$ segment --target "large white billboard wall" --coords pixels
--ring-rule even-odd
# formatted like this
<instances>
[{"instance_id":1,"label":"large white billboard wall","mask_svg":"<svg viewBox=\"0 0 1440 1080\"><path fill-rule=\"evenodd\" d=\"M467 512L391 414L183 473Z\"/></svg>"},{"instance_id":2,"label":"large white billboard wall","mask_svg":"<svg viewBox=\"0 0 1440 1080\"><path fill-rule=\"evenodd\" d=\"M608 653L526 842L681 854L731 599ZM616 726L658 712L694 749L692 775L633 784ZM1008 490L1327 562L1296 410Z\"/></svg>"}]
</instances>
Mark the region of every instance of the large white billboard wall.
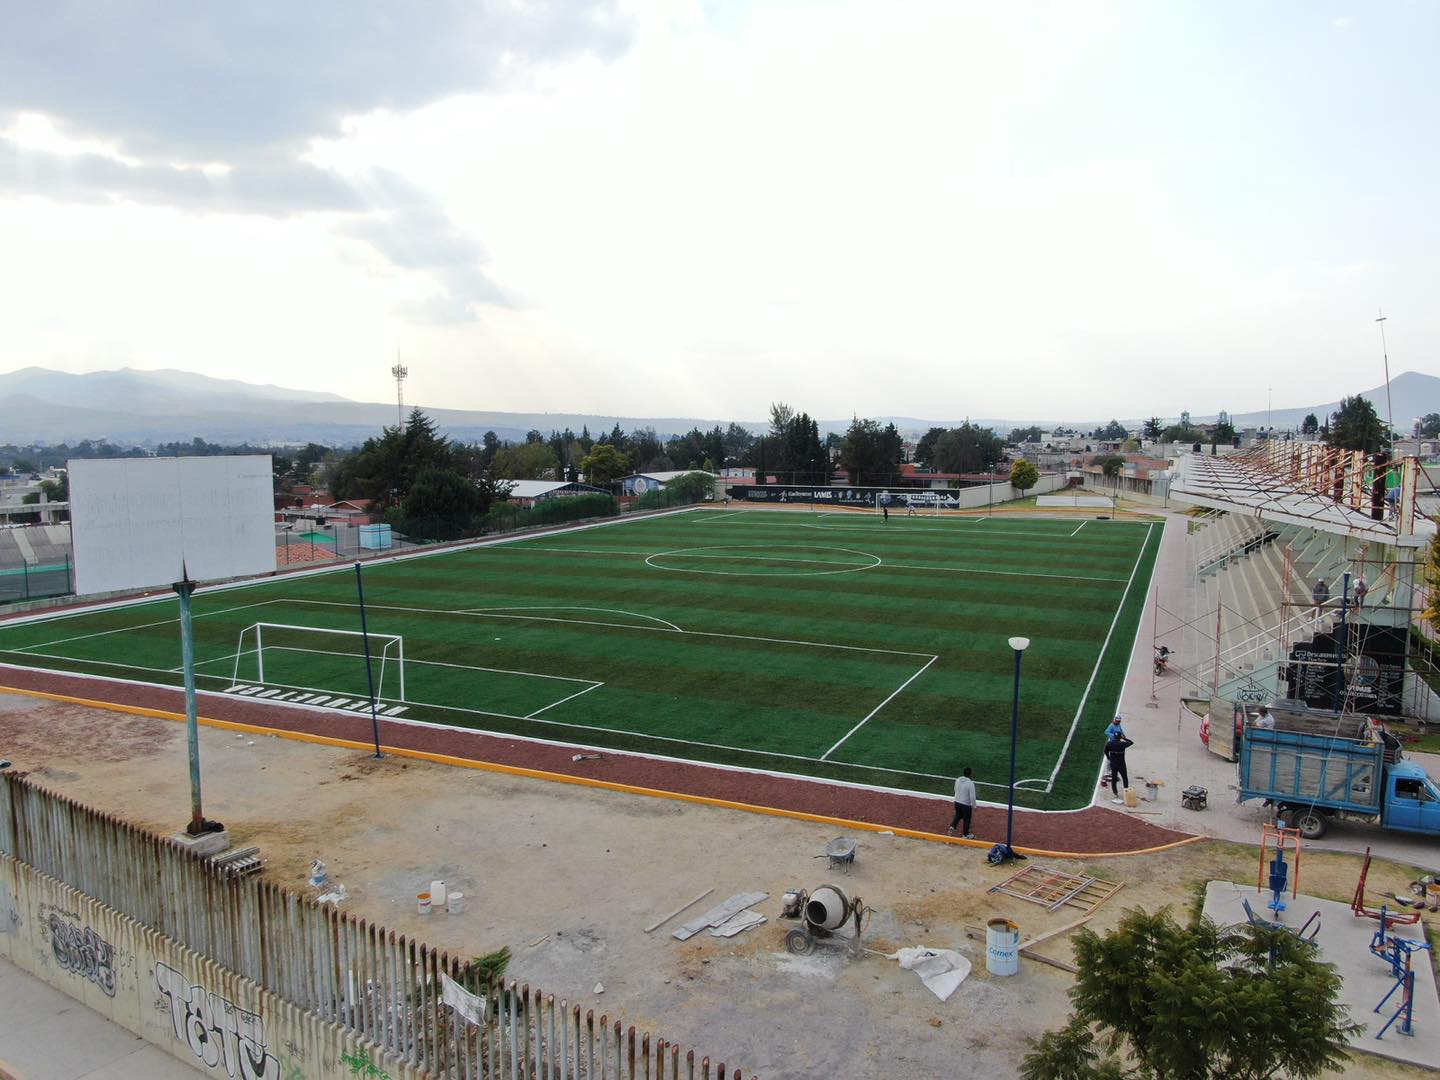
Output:
<instances>
[{"instance_id":1,"label":"large white billboard wall","mask_svg":"<svg viewBox=\"0 0 1440 1080\"><path fill-rule=\"evenodd\" d=\"M267 456L220 456L212 457L117 459L75 459L68 462L72 527L77 592L83 594L168 585L182 579L182 564L193 581L214 580L274 571L275 554L271 459Z\"/></svg>"}]
</instances>

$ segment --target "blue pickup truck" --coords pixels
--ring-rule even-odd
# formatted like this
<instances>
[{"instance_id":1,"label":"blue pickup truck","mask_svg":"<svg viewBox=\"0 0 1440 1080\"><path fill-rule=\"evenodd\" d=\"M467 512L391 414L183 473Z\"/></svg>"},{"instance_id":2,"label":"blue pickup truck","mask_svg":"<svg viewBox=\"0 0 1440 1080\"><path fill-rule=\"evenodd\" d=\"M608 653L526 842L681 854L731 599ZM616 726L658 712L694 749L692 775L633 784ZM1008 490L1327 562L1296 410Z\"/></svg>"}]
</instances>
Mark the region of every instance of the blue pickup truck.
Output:
<instances>
[{"instance_id":1,"label":"blue pickup truck","mask_svg":"<svg viewBox=\"0 0 1440 1080\"><path fill-rule=\"evenodd\" d=\"M1239 765L1240 801L1261 797L1279 808L1279 815L1309 840L1324 836L1332 819L1353 819L1378 824L1385 828L1440 837L1440 786L1421 767L1405 760L1397 739L1376 731L1364 717L1276 709L1273 729L1247 725L1243 732Z\"/></svg>"}]
</instances>

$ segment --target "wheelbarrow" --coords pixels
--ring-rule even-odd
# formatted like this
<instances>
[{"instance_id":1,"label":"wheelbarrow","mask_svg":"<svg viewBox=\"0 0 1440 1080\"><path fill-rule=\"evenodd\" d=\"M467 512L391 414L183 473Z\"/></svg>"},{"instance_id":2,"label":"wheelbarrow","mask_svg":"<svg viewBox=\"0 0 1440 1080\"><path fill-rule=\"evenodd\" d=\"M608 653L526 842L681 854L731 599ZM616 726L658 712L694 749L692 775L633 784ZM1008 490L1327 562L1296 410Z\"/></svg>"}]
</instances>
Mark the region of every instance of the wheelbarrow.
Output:
<instances>
[{"instance_id":1,"label":"wheelbarrow","mask_svg":"<svg viewBox=\"0 0 1440 1080\"><path fill-rule=\"evenodd\" d=\"M823 853L814 858L827 858L829 869L834 870L838 869L848 874L854 862L857 846L856 840L852 837L841 836L829 841Z\"/></svg>"}]
</instances>

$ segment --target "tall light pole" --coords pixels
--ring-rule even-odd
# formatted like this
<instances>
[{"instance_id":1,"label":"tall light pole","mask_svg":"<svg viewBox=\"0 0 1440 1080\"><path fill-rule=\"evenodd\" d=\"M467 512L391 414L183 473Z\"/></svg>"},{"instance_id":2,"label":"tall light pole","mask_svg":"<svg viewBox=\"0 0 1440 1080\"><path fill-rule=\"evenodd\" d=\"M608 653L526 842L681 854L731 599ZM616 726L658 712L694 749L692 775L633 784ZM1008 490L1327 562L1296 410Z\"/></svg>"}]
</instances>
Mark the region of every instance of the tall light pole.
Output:
<instances>
[{"instance_id":1,"label":"tall light pole","mask_svg":"<svg viewBox=\"0 0 1440 1080\"><path fill-rule=\"evenodd\" d=\"M1393 420L1393 404L1391 399L1390 380L1388 365L1388 347L1386 341L1384 323L1387 319L1382 310L1375 322L1379 324L1382 340L1382 353L1384 361L1384 367L1387 402L1387 407L1389 436L1387 444L1393 452L1394 425Z\"/></svg>"},{"instance_id":2,"label":"tall light pole","mask_svg":"<svg viewBox=\"0 0 1440 1080\"><path fill-rule=\"evenodd\" d=\"M1016 781L1021 664L1024 652L1030 645L1030 639L1016 636L1010 638L1008 643L1014 653L1014 681L1012 711L1010 769L1008 794L1006 839L1002 849L992 849L989 858L991 862L998 863L1024 857L1017 854L1013 848L1013 817Z\"/></svg>"}]
</instances>

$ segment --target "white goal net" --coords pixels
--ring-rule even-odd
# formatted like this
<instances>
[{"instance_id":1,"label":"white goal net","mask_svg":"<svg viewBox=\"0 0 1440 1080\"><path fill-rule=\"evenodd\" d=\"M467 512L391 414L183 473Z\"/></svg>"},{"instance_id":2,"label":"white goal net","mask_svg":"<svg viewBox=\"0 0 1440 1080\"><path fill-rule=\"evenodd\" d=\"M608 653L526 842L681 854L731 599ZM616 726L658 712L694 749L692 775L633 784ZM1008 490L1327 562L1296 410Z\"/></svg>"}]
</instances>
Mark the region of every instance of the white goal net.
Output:
<instances>
[{"instance_id":1,"label":"white goal net","mask_svg":"<svg viewBox=\"0 0 1440 1080\"><path fill-rule=\"evenodd\" d=\"M232 684L238 685L247 681L267 685L368 696L364 635L358 631L259 621L241 631L236 646ZM393 700L406 701L404 640L402 635L369 632L376 698L385 698L387 684Z\"/></svg>"}]
</instances>

